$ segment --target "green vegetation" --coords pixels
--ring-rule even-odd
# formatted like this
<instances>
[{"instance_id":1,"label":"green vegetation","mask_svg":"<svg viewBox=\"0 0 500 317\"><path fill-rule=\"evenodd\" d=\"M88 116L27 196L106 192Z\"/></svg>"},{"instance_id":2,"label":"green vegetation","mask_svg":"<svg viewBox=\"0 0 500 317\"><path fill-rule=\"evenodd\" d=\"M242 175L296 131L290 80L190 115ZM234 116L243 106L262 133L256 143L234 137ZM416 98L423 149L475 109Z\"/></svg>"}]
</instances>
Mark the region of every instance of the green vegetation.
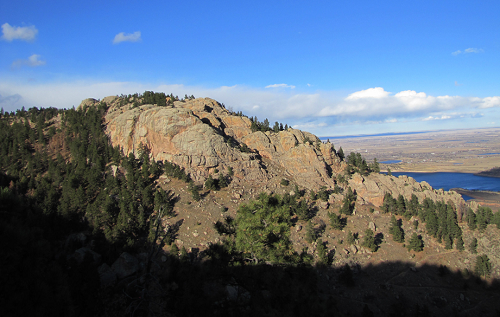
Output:
<instances>
[{"instance_id":1,"label":"green vegetation","mask_svg":"<svg viewBox=\"0 0 500 317\"><path fill-rule=\"evenodd\" d=\"M421 236L414 232L411 237L407 246L408 250L413 250L417 252L419 252L423 251L424 245L423 241Z\"/></svg>"},{"instance_id":2,"label":"green vegetation","mask_svg":"<svg viewBox=\"0 0 500 317\"><path fill-rule=\"evenodd\" d=\"M345 222L345 220L341 218L341 216L333 212L331 214L329 211L328 215L330 222L331 227L335 230L341 230L344 228L346 220Z\"/></svg>"},{"instance_id":3,"label":"green vegetation","mask_svg":"<svg viewBox=\"0 0 500 317\"><path fill-rule=\"evenodd\" d=\"M357 198L356 193L352 191L353 190L349 187L348 186L347 192L344 197L340 211L341 214L350 215L352 215L353 212L355 207L355 202Z\"/></svg>"},{"instance_id":4,"label":"green vegetation","mask_svg":"<svg viewBox=\"0 0 500 317\"><path fill-rule=\"evenodd\" d=\"M372 229L369 228L365 230L364 236L361 245L367 248L372 252L373 252L377 251L378 247L377 242L376 244L376 239L372 230Z\"/></svg>"},{"instance_id":5,"label":"green vegetation","mask_svg":"<svg viewBox=\"0 0 500 317\"><path fill-rule=\"evenodd\" d=\"M476 256L475 270L474 270L476 275L481 276L488 277L491 271L492 266L487 255Z\"/></svg>"},{"instance_id":6,"label":"green vegetation","mask_svg":"<svg viewBox=\"0 0 500 317\"><path fill-rule=\"evenodd\" d=\"M270 128L270 124L268 119L267 118L262 122L261 122L256 118L258 117L250 117L251 124L251 128L252 132L262 131L263 132L272 131L276 133L283 131L288 130L288 124L287 126L286 124L284 128L282 123L275 122L273 128Z\"/></svg>"},{"instance_id":7,"label":"green vegetation","mask_svg":"<svg viewBox=\"0 0 500 317\"><path fill-rule=\"evenodd\" d=\"M351 245L355 243L356 240L358 235L357 233L353 233L349 230L347 234L346 242Z\"/></svg>"},{"instance_id":8,"label":"green vegetation","mask_svg":"<svg viewBox=\"0 0 500 317\"><path fill-rule=\"evenodd\" d=\"M389 233L392 235L394 241L396 242L403 243L405 240L404 235L404 231L401 226L402 223L400 219L398 220L397 221L394 215L392 215L390 223Z\"/></svg>"},{"instance_id":9,"label":"green vegetation","mask_svg":"<svg viewBox=\"0 0 500 317\"><path fill-rule=\"evenodd\" d=\"M434 237L437 242L444 244L445 249L452 249L454 244L457 250L464 251L464 244L462 230L458 224L457 213L455 209L455 205L451 202L445 203L442 201L435 202L428 198L424 199L420 204L414 193L409 201L399 194L397 201L389 194L385 194L382 210L385 213L390 213L394 215L402 215L407 219L414 217L420 218L420 220L414 220L414 227L417 228L419 223L424 222L427 233ZM477 213L478 216L469 208L464 215L470 229L480 228L486 228L486 225L494 221L494 217L489 208L479 207ZM391 225L391 233L396 242L401 239L401 233L398 233L397 226ZM476 218L480 219L479 223Z\"/></svg>"}]
</instances>

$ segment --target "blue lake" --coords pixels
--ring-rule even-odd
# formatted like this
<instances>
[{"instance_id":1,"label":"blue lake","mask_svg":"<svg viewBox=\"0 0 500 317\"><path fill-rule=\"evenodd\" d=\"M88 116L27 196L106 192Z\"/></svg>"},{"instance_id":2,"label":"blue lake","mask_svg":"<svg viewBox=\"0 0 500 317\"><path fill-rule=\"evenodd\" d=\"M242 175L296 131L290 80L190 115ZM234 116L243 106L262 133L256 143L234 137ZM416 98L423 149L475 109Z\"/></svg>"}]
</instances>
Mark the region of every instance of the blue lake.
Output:
<instances>
[{"instance_id":1,"label":"blue lake","mask_svg":"<svg viewBox=\"0 0 500 317\"><path fill-rule=\"evenodd\" d=\"M478 176L467 173L456 173L446 172L426 173L404 172L393 172L392 176L406 175L413 178L418 182L425 181L431 185L435 189L441 189L448 190L452 188L461 188L469 190L478 190L495 191L500 192L500 178ZM471 197L464 196L465 200L471 199Z\"/></svg>"},{"instance_id":2,"label":"blue lake","mask_svg":"<svg viewBox=\"0 0 500 317\"><path fill-rule=\"evenodd\" d=\"M402 162L402 160L385 160L387 161L382 161L378 163L389 164L394 164Z\"/></svg>"}]
</instances>

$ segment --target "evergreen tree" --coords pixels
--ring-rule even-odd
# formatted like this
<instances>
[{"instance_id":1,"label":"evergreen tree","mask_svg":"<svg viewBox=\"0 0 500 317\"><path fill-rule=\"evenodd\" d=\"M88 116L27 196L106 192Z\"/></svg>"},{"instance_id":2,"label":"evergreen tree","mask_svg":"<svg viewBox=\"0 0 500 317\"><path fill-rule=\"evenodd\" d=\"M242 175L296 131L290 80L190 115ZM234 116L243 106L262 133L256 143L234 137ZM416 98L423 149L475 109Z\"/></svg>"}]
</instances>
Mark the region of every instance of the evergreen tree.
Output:
<instances>
[{"instance_id":1,"label":"evergreen tree","mask_svg":"<svg viewBox=\"0 0 500 317\"><path fill-rule=\"evenodd\" d=\"M340 147L337 153L337 154L341 161L343 161L345 157L342 147Z\"/></svg>"},{"instance_id":2,"label":"evergreen tree","mask_svg":"<svg viewBox=\"0 0 500 317\"><path fill-rule=\"evenodd\" d=\"M414 232L411 237L407 247L409 251L410 250L413 250L417 252L418 252L422 251L424 246L421 236L417 235L418 234Z\"/></svg>"},{"instance_id":3,"label":"evergreen tree","mask_svg":"<svg viewBox=\"0 0 500 317\"><path fill-rule=\"evenodd\" d=\"M346 240L349 245L350 245L354 244L356 239L354 234L349 230L347 234L347 236Z\"/></svg>"},{"instance_id":4,"label":"evergreen tree","mask_svg":"<svg viewBox=\"0 0 500 317\"><path fill-rule=\"evenodd\" d=\"M370 167L371 170L376 173L380 173L380 167L378 162L376 158L374 158L374 160L371 166Z\"/></svg>"},{"instance_id":5,"label":"evergreen tree","mask_svg":"<svg viewBox=\"0 0 500 317\"><path fill-rule=\"evenodd\" d=\"M400 221L396 220L395 216L393 215L391 218L389 232L392 236L394 241L401 243L403 243L405 241L404 236L404 232L402 228L401 227Z\"/></svg>"},{"instance_id":6,"label":"evergreen tree","mask_svg":"<svg viewBox=\"0 0 500 317\"><path fill-rule=\"evenodd\" d=\"M455 246L456 244L456 249L460 251L460 252L464 250L464 242L461 235L456 239Z\"/></svg>"},{"instance_id":7,"label":"evergreen tree","mask_svg":"<svg viewBox=\"0 0 500 317\"><path fill-rule=\"evenodd\" d=\"M492 266L487 255L485 253L484 255L478 256L476 257L475 272L476 275L481 276L488 277L491 271Z\"/></svg>"},{"instance_id":8,"label":"evergreen tree","mask_svg":"<svg viewBox=\"0 0 500 317\"><path fill-rule=\"evenodd\" d=\"M219 173L218 180L218 184L221 189L224 188L228 187L228 183L226 177L221 173Z\"/></svg>"},{"instance_id":9,"label":"evergreen tree","mask_svg":"<svg viewBox=\"0 0 500 317\"><path fill-rule=\"evenodd\" d=\"M317 237L312 223L311 220L308 220L306 227L306 233L305 240L309 243L315 242Z\"/></svg>"},{"instance_id":10,"label":"evergreen tree","mask_svg":"<svg viewBox=\"0 0 500 317\"><path fill-rule=\"evenodd\" d=\"M476 238L474 237L471 241L469 245L469 251L474 254L478 253L477 252L477 249L478 243Z\"/></svg>"},{"instance_id":11,"label":"evergreen tree","mask_svg":"<svg viewBox=\"0 0 500 317\"><path fill-rule=\"evenodd\" d=\"M475 230L477 226L476 225L476 215L470 207L466 210L466 220L468 224L469 229L474 230Z\"/></svg>"},{"instance_id":12,"label":"evergreen tree","mask_svg":"<svg viewBox=\"0 0 500 317\"><path fill-rule=\"evenodd\" d=\"M343 228L343 224L340 215L335 214L337 213L331 212L333 213L328 213L329 218L331 227L335 230L342 230Z\"/></svg>"},{"instance_id":13,"label":"evergreen tree","mask_svg":"<svg viewBox=\"0 0 500 317\"><path fill-rule=\"evenodd\" d=\"M443 237L445 244L445 249L450 250L448 249L452 249L453 245L453 240L450 234L447 234L443 236Z\"/></svg>"},{"instance_id":14,"label":"evergreen tree","mask_svg":"<svg viewBox=\"0 0 500 317\"><path fill-rule=\"evenodd\" d=\"M316 250L318 258L317 264L321 266L327 266L329 261L327 251L322 239L318 239L317 242L317 246Z\"/></svg>"},{"instance_id":15,"label":"evergreen tree","mask_svg":"<svg viewBox=\"0 0 500 317\"><path fill-rule=\"evenodd\" d=\"M277 122L276 121L273 127L273 131L276 133L278 133L280 130L279 123Z\"/></svg>"},{"instance_id":16,"label":"evergreen tree","mask_svg":"<svg viewBox=\"0 0 500 317\"><path fill-rule=\"evenodd\" d=\"M356 194L354 193L350 187L348 187L347 192L344 197L340 211L341 214L352 215L352 214L354 210L356 198Z\"/></svg>"},{"instance_id":17,"label":"evergreen tree","mask_svg":"<svg viewBox=\"0 0 500 317\"><path fill-rule=\"evenodd\" d=\"M500 229L500 210L496 212L493 217L492 222L494 224L496 224L497 228Z\"/></svg>"},{"instance_id":18,"label":"evergreen tree","mask_svg":"<svg viewBox=\"0 0 500 317\"><path fill-rule=\"evenodd\" d=\"M374 232L369 228L367 229L366 229L362 244L361 245L367 248L371 251L374 252L377 250L377 246L375 242Z\"/></svg>"},{"instance_id":19,"label":"evergreen tree","mask_svg":"<svg viewBox=\"0 0 500 317\"><path fill-rule=\"evenodd\" d=\"M426 229L429 234L435 237L437 237L437 233L439 226L438 219L434 211L427 211L426 214Z\"/></svg>"}]
</instances>

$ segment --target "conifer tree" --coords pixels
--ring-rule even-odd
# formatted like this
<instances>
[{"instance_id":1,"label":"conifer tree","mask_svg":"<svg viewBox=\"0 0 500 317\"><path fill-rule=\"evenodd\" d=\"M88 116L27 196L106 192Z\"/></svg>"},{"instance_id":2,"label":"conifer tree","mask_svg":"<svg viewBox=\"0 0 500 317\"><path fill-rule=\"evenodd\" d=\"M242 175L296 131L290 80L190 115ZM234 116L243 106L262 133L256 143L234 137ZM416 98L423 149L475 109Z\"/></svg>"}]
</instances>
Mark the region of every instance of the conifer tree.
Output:
<instances>
[{"instance_id":1,"label":"conifer tree","mask_svg":"<svg viewBox=\"0 0 500 317\"><path fill-rule=\"evenodd\" d=\"M413 250L417 252L418 252L422 251L424 246L421 236L417 235L418 234L414 232L411 237L407 247L409 251L410 250Z\"/></svg>"},{"instance_id":2,"label":"conifer tree","mask_svg":"<svg viewBox=\"0 0 500 317\"><path fill-rule=\"evenodd\" d=\"M449 234L444 235L443 237L445 245L445 249L450 250L448 249L452 249L453 245L453 238L452 240L451 234L447 233Z\"/></svg>"},{"instance_id":3,"label":"conifer tree","mask_svg":"<svg viewBox=\"0 0 500 317\"><path fill-rule=\"evenodd\" d=\"M374 231L373 233L372 229L368 228L369 229L366 229L364 238L363 239L362 246L366 247L366 248L370 249L370 251L374 252L377 250L377 246L375 242Z\"/></svg>"},{"instance_id":4,"label":"conifer tree","mask_svg":"<svg viewBox=\"0 0 500 317\"><path fill-rule=\"evenodd\" d=\"M391 218L389 232L392 236L394 241L401 243L403 243L405 241L404 237L404 233L403 229L402 229L399 221L397 220L396 219L394 215Z\"/></svg>"},{"instance_id":5,"label":"conifer tree","mask_svg":"<svg viewBox=\"0 0 500 317\"><path fill-rule=\"evenodd\" d=\"M335 230L342 230L343 228L342 220L341 219L340 215L338 215L334 212L330 213L328 213L329 218L331 227Z\"/></svg>"},{"instance_id":6,"label":"conifer tree","mask_svg":"<svg viewBox=\"0 0 500 317\"><path fill-rule=\"evenodd\" d=\"M471 241L469 245L469 251L474 254L478 253L477 252L477 247L478 243L476 238L474 237Z\"/></svg>"},{"instance_id":7,"label":"conifer tree","mask_svg":"<svg viewBox=\"0 0 500 317\"><path fill-rule=\"evenodd\" d=\"M347 234L347 236L346 240L349 245L350 245L354 244L356 239L354 234L349 230Z\"/></svg>"},{"instance_id":8,"label":"conifer tree","mask_svg":"<svg viewBox=\"0 0 500 317\"><path fill-rule=\"evenodd\" d=\"M317 242L317 246L316 250L317 252L318 260L317 264L321 265L319 266L324 266L328 265L329 260L326 248L322 240L323 239L318 239Z\"/></svg>"},{"instance_id":9,"label":"conifer tree","mask_svg":"<svg viewBox=\"0 0 500 317\"><path fill-rule=\"evenodd\" d=\"M456 239L455 245L457 250L462 251L464 250L464 242L461 235Z\"/></svg>"},{"instance_id":10,"label":"conifer tree","mask_svg":"<svg viewBox=\"0 0 500 317\"><path fill-rule=\"evenodd\" d=\"M475 271L476 275L485 277L489 276L492 267L488 257L485 253L484 255L478 256L476 258Z\"/></svg>"},{"instance_id":11,"label":"conifer tree","mask_svg":"<svg viewBox=\"0 0 500 317\"><path fill-rule=\"evenodd\" d=\"M306 234L305 238L308 243L312 243L312 242L316 241L316 233L315 231L312 223L311 220L308 220L306 227Z\"/></svg>"}]
</instances>

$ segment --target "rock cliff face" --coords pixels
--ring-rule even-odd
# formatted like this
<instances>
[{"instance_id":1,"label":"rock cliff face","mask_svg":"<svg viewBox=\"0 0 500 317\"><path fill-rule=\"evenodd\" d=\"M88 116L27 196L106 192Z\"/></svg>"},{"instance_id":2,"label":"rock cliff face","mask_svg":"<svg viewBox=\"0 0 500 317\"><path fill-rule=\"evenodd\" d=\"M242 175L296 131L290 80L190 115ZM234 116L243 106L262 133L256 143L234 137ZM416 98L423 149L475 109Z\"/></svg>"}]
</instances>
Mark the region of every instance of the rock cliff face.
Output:
<instances>
[{"instance_id":1,"label":"rock cliff face","mask_svg":"<svg viewBox=\"0 0 500 317\"><path fill-rule=\"evenodd\" d=\"M346 164L337 156L332 144L319 142L318 138L310 133L290 128L286 131L274 132L252 132L250 118L235 115L213 99L205 98L174 102L173 106L160 107L155 105L145 105L134 107L130 104L124 106L120 98L111 96L101 100L110 106L105 118L106 130L114 146L119 145L126 155L132 152L136 155L141 143L148 146L155 160L166 160L184 167L195 181L202 182L217 170L225 174L230 166L234 170L233 184L243 184L262 188L273 178L276 185L283 177L303 187L316 190L321 186L334 187L336 174L343 174ZM376 174L365 176L355 174L348 181L348 185L357 192L359 202L372 204L377 207L382 205L385 193L390 193L396 198L400 193L409 200L414 193L421 201L427 197L436 200L453 201L457 207L465 204L460 195L454 192L446 192L435 190L425 182L419 183L405 176L393 177ZM79 107L91 106L99 101L93 99L85 99ZM240 149L244 144L249 148L250 152L245 152ZM333 200L342 198L338 195L332 195Z\"/></svg>"},{"instance_id":2,"label":"rock cliff face","mask_svg":"<svg viewBox=\"0 0 500 317\"><path fill-rule=\"evenodd\" d=\"M120 107L116 100L108 97L104 101L111 105L105 119L108 134L113 144L121 146L125 154L136 152L141 143L147 145L155 159L173 162L185 168L196 181L203 181L217 169L225 173L230 166L233 170L236 179L261 183L279 175L278 171L284 171L282 176L310 188L318 188L323 185L332 186L331 171L340 171L342 165L331 144L317 144L304 143L304 139L317 140L315 136L309 133L294 129L278 132L252 132L250 120L246 117L234 115L214 100L207 98L200 98L184 102L178 101L172 106L160 107L152 105L145 105L133 108L130 104ZM244 144L251 150L248 154L239 149ZM89 104L89 99L85 99L85 105Z\"/></svg>"}]
</instances>

